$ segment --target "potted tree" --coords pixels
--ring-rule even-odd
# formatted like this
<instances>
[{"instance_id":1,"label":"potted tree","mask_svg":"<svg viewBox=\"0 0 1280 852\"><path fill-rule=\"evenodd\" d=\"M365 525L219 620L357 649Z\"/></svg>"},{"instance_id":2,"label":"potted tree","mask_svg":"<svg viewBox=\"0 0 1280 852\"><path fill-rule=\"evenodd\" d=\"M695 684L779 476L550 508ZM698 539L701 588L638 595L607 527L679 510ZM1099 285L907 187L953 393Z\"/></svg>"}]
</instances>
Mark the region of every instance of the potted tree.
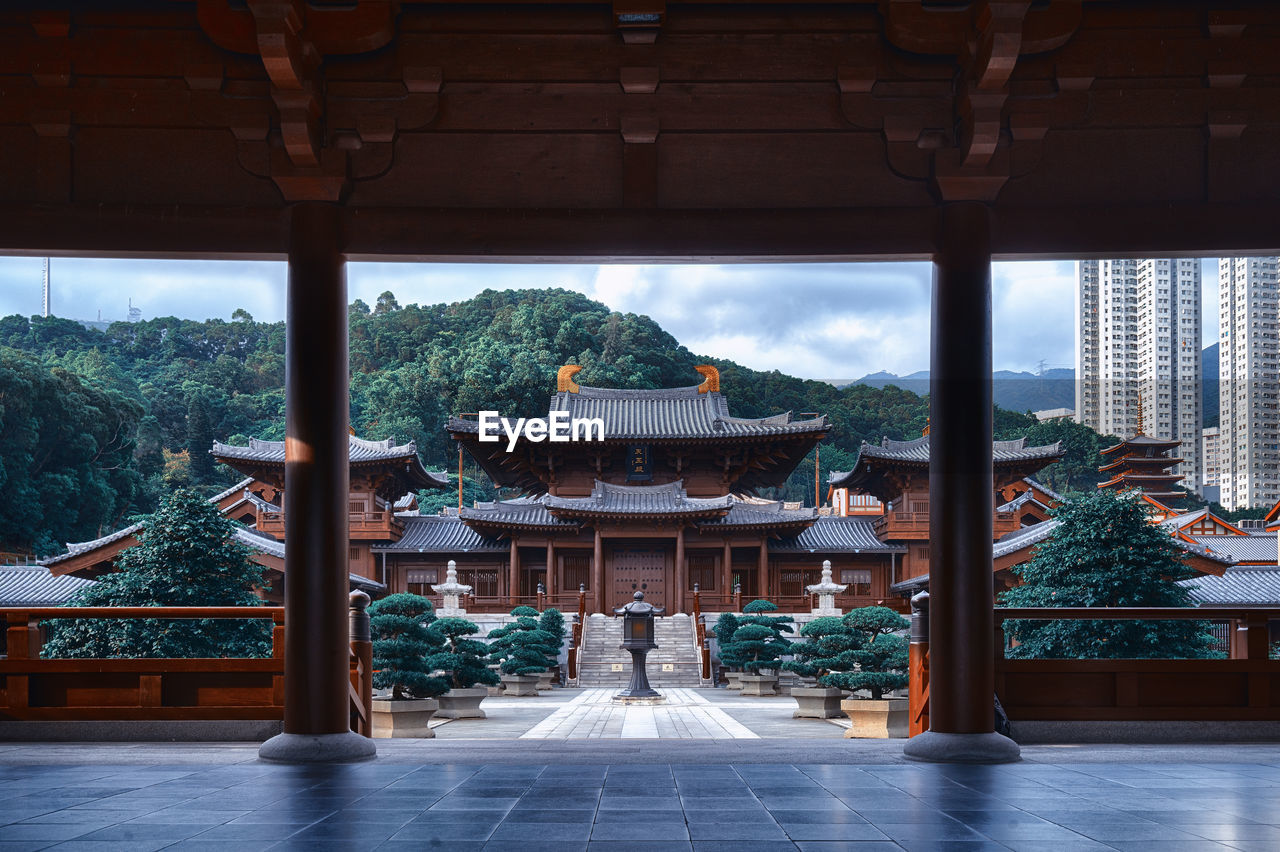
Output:
<instances>
[{"instance_id":1,"label":"potted tree","mask_svg":"<svg viewBox=\"0 0 1280 852\"><path fill-rule=\"evenodd\" d=\"M840 701L847 694L842 689L824 684L819 680L832 672L855 668L852 653L858 648L860 637L855 636L840 617L829 616L817 618L805 624L800 630L800 635L806 638L807 642L792 644L793 659L782 664L783 668L808 679L814 679L812 685L792 687L791 694L798 706L792 718L835 718L841 715Z\"/></svg>"},{"instance_id":2,"label":"potted tree","mask_svg":"<svg viewBox=\"0 0 1280 852\"><path fill-rule=\"evenodd\" d=\"M529 697L537 695L537 675L548 670L547 659L551 655L554 638L540 628L537 609L520 605L511 611L511 615L516 617L516 621L506 626L490 631L489 660L498 663L504 695L515 697Z\"/></svg>"},{"instance_id":3,"label":"potted tree","mask_svg":"<svg viewBox=\"0 0 1280 852\"><path fill-rule=\"evenodd\" d=\"M565 620L563 614L556 608L552 607L544 610L539 619L539 629L546 633L551 638L552 652L548 656L548 670L540 674L537 687L539 691L550 690L554 684L554 676L559 667L559 656L566 635Z\"/></svg>"},{"instance_id":4,"label":"potted tree","mask_svg":"<svg viewBox=\"0 0 1280 852\"><path fill-rule=\"evenodd\" d=\"M794 632L789 618L763 615L777 610L777 606L768 600L756 600L744 606L744 616L737 619L738 625L730 637L728 652L731 658L739 662L743 672L740 676L742 695L756 697L776 695L781 658L792 645L782 634ZM721 645L722 660L727 646Z\"/></svg>"},{"instance_id":5,"label":"potted tree","mask_svg":"<svg viewBox=\"0 0 1280 852\"><path fill-rule=\"evenodd\" d=\"M848 716L853 726L845 733L845 737L877 738L906 737L908 733L908 698L886 698L884 694L907 687L908 647L906 639L898 634L909 626L908 621L893 610L884 607L872 606L853 610L841 619L854 638L857 646L842 658L857 664L822 677L819 682L847 690L855 694L841 703L841 708ZM867 699L856 695L861 690L869 694Z\"/></svg>"},{"instance_id":6,"label":"potted tree","mask_svg":"<svg viewBox=\"0 0 1280 852\"><path fill-rule=\"evenodd\" d=\"M726 612L720 615L713 627L713 633L716 637L719 657L722 664L728 669L725 673L728 689L741 690L741 661L734 656L731 641L734 633L739 625L739 619L734 613Z\"/></svg>"},{"instance_id":7,"label":"potted tree","mask_svg":"<svg viewBox=\"0 0 1280 852\"><path fill-rule=\"evenodd\" d=\"M428 627L435 619L432 603L428 599L414 594L398 593L379 600L369 607L373 657L373 686L391 691L389 697L375 698L371 703L373 738L408 737L434 738L434 733L427 725L439 706L435 698L449 688L445 679L431 676L432 667L426 658L442 644L441 636Z\"/></svg>"},{"instance_id":8,"label":"potted tree","mask_svg":"<svg viewBox=\"0 0 1280 852\"><path fill-rule=\"evenodd\" d=\"M486 714L480 707L482 701L489 693L485 685L499 685L499 676L485 664L489 648L484 642L466 638L479 632L478 625L468 620L455 617L437 619L430 628L443 639L442 648L428 659L428 666L442 673L449 689L438 697L440 717L449 719L470 718L485 718Z\"/></svg>"}]
</instances>

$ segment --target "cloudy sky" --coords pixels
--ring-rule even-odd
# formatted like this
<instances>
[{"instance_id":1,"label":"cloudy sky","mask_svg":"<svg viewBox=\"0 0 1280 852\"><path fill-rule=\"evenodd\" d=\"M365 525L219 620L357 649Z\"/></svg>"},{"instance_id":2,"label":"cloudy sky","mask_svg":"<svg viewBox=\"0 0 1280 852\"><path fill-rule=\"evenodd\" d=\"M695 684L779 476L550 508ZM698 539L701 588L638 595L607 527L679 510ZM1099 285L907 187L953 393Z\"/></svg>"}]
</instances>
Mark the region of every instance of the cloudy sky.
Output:
<instances>
[{"instance_id":1,"label":"cloudy sky","mask_svg":"<svg viewBox=\"0 0 1280 852\"><path fill-rule=\"evenodd\" d=\"M881 369L901 375L928 368L929 264L919 263L694 265L363 264L349 265L349 295L372 304L381 292L391 290L401 304L459 302L485 289L561 287L580 291L618 311L648 314L696 354L729 358L750 367L818 379L852 379ZM53 313L70 319L125 319L130 298L146 318L171 315L194 319L227 318L240 307L262 322L284 318L285 264L262 262L58 259L52 261ZM1074 360L1074 264L1070 262L996 263L994 273L994 358L996 369L1036 371L1038 365L1070 367ZM0 257L0 316L41 312L41 258ZM1216 341L1216 261L1204 261L1205 345Z\"/></svg>"}]
</instances>

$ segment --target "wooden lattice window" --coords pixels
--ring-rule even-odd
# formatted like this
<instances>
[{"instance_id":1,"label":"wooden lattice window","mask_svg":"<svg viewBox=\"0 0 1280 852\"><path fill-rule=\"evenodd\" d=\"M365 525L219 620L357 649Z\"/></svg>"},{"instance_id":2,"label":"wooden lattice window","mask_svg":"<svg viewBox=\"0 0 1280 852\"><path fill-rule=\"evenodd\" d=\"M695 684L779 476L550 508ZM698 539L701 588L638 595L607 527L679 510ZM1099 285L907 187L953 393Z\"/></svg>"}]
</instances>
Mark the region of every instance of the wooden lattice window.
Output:
<instances>
[{"instance_id":1,"label":"wooden lattice window","mask_svg":"<svg viewBox=\"0 0 1280 852\"><path fill-rule=\"evenodd\" d=\"M497 568L490 567L464 568L459 567L458 572L459 583L472 586L472 594L481 597L495 597L499 594L498 589L498 582L499 572Z\"/></svg>"},{"instance_id":2,"label":"wooden lattice window","mask_svg":"<svg viewBox=\"0 0 1280 852\"><path fill-rule=\"evenodd\" d=\"M581 585L590 590L590 557L585 555L565 555L562 562L563 568L563 590L570 592L577 591Z\"/></svg>"},{"instance_id":3,"label":"wooden lattice window","mask_svg":"<svg viewBox=\"0 0 1280 852\"><path fill-rule=\"evenodd\" d=\"M712 555L689 555L687 559L688 567L688 590L692 591L695 584L699 586L700 591L705 592L716 591L716 557Z\"/></svg>"},{"instance_id":4,"label":"wooden lattice window","mask_svg":"<svg viewBox=\"0 0 1280 852\"><path fill-rule=\"evenodd\" d=\"M841 569L841 576L840 583L849 585L845 593L857 596L871 596L871 569Z\"/></svg>"}]
</instances>

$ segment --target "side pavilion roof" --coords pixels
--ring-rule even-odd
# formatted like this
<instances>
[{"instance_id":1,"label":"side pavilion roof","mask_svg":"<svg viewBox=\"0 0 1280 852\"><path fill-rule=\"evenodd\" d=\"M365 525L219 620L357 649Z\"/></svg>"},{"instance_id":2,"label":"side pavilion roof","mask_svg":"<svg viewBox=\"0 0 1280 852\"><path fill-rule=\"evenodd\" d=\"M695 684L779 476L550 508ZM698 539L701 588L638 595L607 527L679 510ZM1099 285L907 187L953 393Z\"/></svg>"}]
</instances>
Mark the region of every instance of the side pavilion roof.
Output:
<instances>
[{"instance_id":1,"label":"side pavilion roof","mask_svg":"<svg viewBox=\"0 0 1280 852\"><path fill-rule=\"evenodd\" d=\"M426 471L417 453L416 443L396 444L394 439L371 441L349 436L349 459L353 468L383 468L394 474L397 485L390 490L397 497L407 491L423 488L445 489L449 486L447 474ZM285 461L285 442L250 438L247 446L226 444L215 441L210 452L218 461L226 464L246 475L261 479L275 479L278 486L282 486Z\"/></svg>"},{"instance_id":2,"label":"side pavilion roof","mask_svg":"<svg viewBox=\"0 0 1280 852\"><path fill-rule=\"evenodd\" d=\"M883 501L897 496L882 486L885 473L894 469L909 471L927 471L930 458L930 437L926 435L910 441L898 441L884 438L879 446L863 441L852 471L830 471L829 481L830 487L842 487L875 495ZM993 463L996 470L1009 475L1015 482L1063 457L1061 442L1038 446L1028 446L1025 437L1015 440L993 442Z\"/></svg>"}]
</instances>

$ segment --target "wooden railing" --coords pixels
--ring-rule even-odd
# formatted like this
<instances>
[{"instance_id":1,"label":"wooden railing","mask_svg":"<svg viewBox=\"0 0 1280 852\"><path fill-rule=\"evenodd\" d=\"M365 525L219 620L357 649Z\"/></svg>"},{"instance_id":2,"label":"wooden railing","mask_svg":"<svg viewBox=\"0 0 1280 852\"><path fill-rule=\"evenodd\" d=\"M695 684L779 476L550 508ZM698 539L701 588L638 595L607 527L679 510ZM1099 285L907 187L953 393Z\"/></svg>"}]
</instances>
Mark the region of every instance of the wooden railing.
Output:
<instances>
[{"instance_id":1,"label":"wooden railing","mask_svg":"<svg viewBox=\"0 0 1280 852\"><path fill-rule=\"evenodd\" d=\"M587 594L584 586L580 586L577 596L578 600L577 618L572 627L571 640L571 645L568 656L568 680L577 680L580 665L580 658L587 613Z\"/></svg>"},{"instance_id":2,"label":"wooden railing","mask_svg":"<svg viewBox=\"0 0 1280 852\"><path fill-rule=\"evenodd\" d=\"M1269 621L1280 619L1280 608L995 608L996 693L1011 721L1263 721L1280 719L1280 660L1269 659ZM1232 659L1005 659L1004 621L1011 620L1182 620L1231 622L1242 638L1233 644L1238 654ZM929 673L926 594L915 596L909 662L910 736L928 728Z\"/></svg>"},{"instance_id":3,"label":"wooden railing","mask_svg":"<svg viewBox=\"0 0 1280 852\"><path fill-rule=\"evenodd\" d=\"M348 527L350 533L373 533L380 534L403 533L404 523L392 510L374 512L353 512L348 514ZM284 536L287 515L283 512L258 512L256 527L262 532L276 536Z\"/></svg>"},{"instance_id":4,"label":"wooden railing","mask_svg":"<svg viewBox=\"0 0 1280 852\"><path fill-rule=\"evenodd\" d=\"M0 608L6 624L7 657L0 660L0 719L71 721L102 720L283 720L284 684L284 607L258 607L96 607ZM59 619L157 619L272 620L271 656L262 658L42 659L42 622ZM372 689L371 643L367 640L367 617L359 607L366 626L365 639L352 644L351 691L353 730L370 735L368 711Z\"/></svg>"},{"instance_id":5,"label":"wooden railing","mask_svg":"<svg viewBox=\"0 0 1280 852\"><path fill-rule=\"evenodd\" d=\"M693 618L696 633L695 637L700 661L700 679L705 680L710 680L712 676L711 665L711 653L707 640L706 627L701 608L701 594L699 585L695 583L693 591Z\"/></svg>"},{"instance_id":6,"label":"wooden railing","mask_svg":"<svg viewBox=\"0 0 1280 852\"><path fill-rule=\"evenodd\" d=\"M879 537L927 537L930 529L930 515L929 511L921 512L891 511L873 520L873 529ZM993 537L997 538L1021 528L1021 522L1016 512L993 512Z\"/></svg>"}]
</instances>

